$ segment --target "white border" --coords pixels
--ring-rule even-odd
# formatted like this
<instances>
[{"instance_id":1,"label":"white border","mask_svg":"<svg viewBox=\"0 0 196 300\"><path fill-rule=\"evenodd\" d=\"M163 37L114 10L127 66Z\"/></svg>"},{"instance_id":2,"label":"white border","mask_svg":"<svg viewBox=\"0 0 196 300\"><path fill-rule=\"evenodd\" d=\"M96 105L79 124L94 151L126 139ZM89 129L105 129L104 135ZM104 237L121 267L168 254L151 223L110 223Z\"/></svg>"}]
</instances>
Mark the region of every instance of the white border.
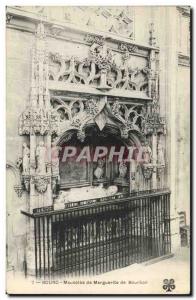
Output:
<instances>
[{"instance_id":1,"label":"white border","mask_svg":"<svg viewBox=\"0 0 196 300\"><path fill-rule=\"evenodd\" d=\"M0 89L1 93L0 100L0 141L1 145L0 156L0 299L7 299L8 296L5 293L5 242L6 238L5 229L6 226L5 221L5 202L6 204L5 195L5 166L6 162L5 153L5 136L6 120L5 116L6 102L6 55L5 32L5 6L20 5L31 5L29 6L38 5L49 5L54 6L61 5L63 6L68 5L72 6L79 5L97 6L106 5L119 5L117 6L133 5L137 6L142 5L190 5L194 9L195 4L195 0L190 1L189 0L187 4L185 0L178 0L176 4L176 2L167 0L163 1L156 2L155 0L150 2L137 0L138 1L118 0L96 0L92 1L82 0L63 0L53 1L35 0L30 2L26 1L8 0L10 1L1 0L0 5L0 32L1 42L0 47L1 51L0 60ZM194 130L193 135L193 141L196 141L196 130ZM192 37L195 42L195 28L193 28L194 37ZM193 180L193 186L196 186L196 180ZM192 85L196 86L194 77ZM20 297L20 296L16 298L24 299L28 297ZM196 105L194 108L194 116L196 115L195 110ZM196 205L194 205L194 217L195 215L195 209ZM193 286L196 286L194 279ZM36 297L37 299L41 299L41 295L40 297ZM58 299L54 295L53 299ZM195 160L194 162L194 171L195 169ZM194 102L194 99L191 100ZM195 262L195 258L193 261Z\"/></svg>"}]
</instances>

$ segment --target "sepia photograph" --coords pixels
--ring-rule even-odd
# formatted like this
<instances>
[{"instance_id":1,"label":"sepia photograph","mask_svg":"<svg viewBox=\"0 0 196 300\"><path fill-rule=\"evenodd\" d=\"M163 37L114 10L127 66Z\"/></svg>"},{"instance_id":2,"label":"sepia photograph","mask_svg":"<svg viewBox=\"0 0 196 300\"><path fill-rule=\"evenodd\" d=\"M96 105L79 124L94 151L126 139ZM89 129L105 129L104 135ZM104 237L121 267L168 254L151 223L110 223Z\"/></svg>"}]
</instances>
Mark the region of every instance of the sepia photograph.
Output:
<instances>
[{"instance_id":1,"label":"sepia photograph","mask_svg":"<svg viewBox=\"0 0 196 300\"><path fill-rule=\"evenodd\" d=\"M6 40L6 293L10 295L21 294L94 295L191 295L191 177L190 173L191 151L191 6L49 6L5 6L6 22L5 30Z\"/></svg>"}]
</instances>

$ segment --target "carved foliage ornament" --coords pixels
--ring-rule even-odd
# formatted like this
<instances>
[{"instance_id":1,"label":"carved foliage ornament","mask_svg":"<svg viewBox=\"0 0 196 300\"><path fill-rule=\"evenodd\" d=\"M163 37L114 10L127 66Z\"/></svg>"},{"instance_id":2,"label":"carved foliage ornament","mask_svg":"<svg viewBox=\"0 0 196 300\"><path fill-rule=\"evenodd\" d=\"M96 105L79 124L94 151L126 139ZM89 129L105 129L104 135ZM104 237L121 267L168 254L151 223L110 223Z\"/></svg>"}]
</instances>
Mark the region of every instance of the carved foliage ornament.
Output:
<instances>
[{"instance_id":1,"label":"carved foliage ornament","mask_svg":"<svg viewBox=\"0 0 196 300\"><path fill-rule=\"evenodd\" d=\"M138 107L136 106L130 106L120 103L117 101L109 103L108 108L111 114L121 123L120 127L121 135L123 138L127 139L130 131L134 131L141 132L142 127L142 123L144 118L143 111L144 113L143 108L140 108L140 112L138 112Z\"/></svg>"},{"instance_id":2,"label":"carved foliage ornament","mask_svg":"<svg viewBox=\"0 0 196 300\"><path fill-rule=\"evenodd\" d=\"M96 88L101 89L109 89L114 88L128 90L136 90L140 91L147 92L147 79L149 75L144 69L139 70L138 68L133 69L128 61L129 57L129 52L127 50L122 56L122 60L120 65L115 63L115 57L112 51L104 44L93 43L90 49L89 57L83 59L72 56L68 56L64 57L57 53L50 53L49 80L59 81L67 83L90 85ZM136 81L138 75L140 75L141 79ZM131 45L129 48L130 51L134 50L134 47L130 49Z\"/></svg>"},{"instance_id":3,"label":"carved foliage ornament","mask_svg":"<svg viewBox=\"0 0 196 300\"><path fill-rule=\"evenodd\" d=\"M85 41L91 44L91 45L95 43L101 46L103 46L103 45L105 42L105 40L103 36L98 36L87 34L85 37Z\"/></svg>"},{"instance_id":4,"label":"carved foliage ornament","mask_svg":"<svg viewBox=\"0 0 196 300\"><path fill-rule=\"evenodd\" d=\"M33 176L31 180L32 180L32 182L35 186L36 190L40 193L42 193L46 192L48 184L50 183L50 176L42 176L36 175L38 176Z\"/></svg>"},{"instance_id":5,"label":"carved foliage ornament","mask_svg":"<svg viewBox=\"0 0 196 300\"><path fill-rule=\"evenodd\" d=\"M101 71L103 69L110 70L113 64L115 67L115 64L113 58L112 52L105 44L101 45L101 46L94 43L91 47L90 50L90 58L98 67Z\"/></svg>"},{"instance_id":6,"label":"carved foliage ornament","mask_svg":"<svg viewBox=\"0 0 196 300\"><path fill-rule=\"evenodd\" d=\"M132 52L137 52L138 51L138 47L135 45L123 43L120 43L119 45L119 49L122 51L127 51L131 53Z\"/></svg>"},{"instance_id":7,"label":"carved foliage ornament","mask_svg":"<svg viewBox=\"0 0 196 300\"><path fill-rule=\"evenodd\" d=\"M23 191L23 186L21 185L14 185L14 189L17 194L19 198L22 197Z\"/></svg>"},{"instance_id":8,"label":"carved foliage ornament","mask_svg":"<svg viewBox=\"0 0 196 300\"><path fill-rule=\"evenodd\" d=\"M51 99L54 111L60 116L59 127L59 132L62 133L66 131L66 130L75 129L77 130L77 135L80 140L83 141L85 137L84 127L88 122L93 121L97 124L100 130L102 130L106 122L104 123L100 121L98 117L103 110L105 106L106 102L105 98L103 99L79 99L63 101L60 97L55 97Z\"/></svg>"},{"instance_id":9,"label":"carved foliage ornament","mask_svg":"<svg viewBox=\"0 0 196 300\"><path fill-rule=\"evenodd\" d=\"M143 123L142 124L142 131L144 135L151 134L155 134L159 133L166 134L166 122L164 117L160 117L159 112L159 106L157 100L155 99L148 111L146 111Z\"/></svg>"},{"instance_id":10,"label":"carved foliage ornament","mask_svg":"<svg viewBox=\"0 0 196 300\"><path fill-rule=\"evenodd\" d=\"M118 100L114 101L108 102L104 99L87 99L63 100L58 96L51 99L54 113L55 111L55 115L60 115L57 117L58 121L57 122L59 130L59 134L71 129L77 130L77 136L82 142L85 138L85 133L84 129L86 124L91 121L95 122L98 126L101 132L107 122L108 115L117 120L120 131L123 138L127 139L130 131L136 131L143 136L150 134L165 133L165 119L160 117L158 112L158 108L154 106L149 109L145 106L136 106L120 103Z\"/></svg>"},{"instance_id":11,"label":"carved foliage ornament","mask_svg":"<svg viewBox=\"0 0 196 300\"><path fill-rule=\"evenodd\" d=\"M19 134L22 135L37 134L44 135L48 133L56 133L58 136L58 131L59 116L55 111L51 110L47 110L43 108L35 108L37 109L31 108L27 108L21 115L19 119Z\"/></svg>"}]
</instances>

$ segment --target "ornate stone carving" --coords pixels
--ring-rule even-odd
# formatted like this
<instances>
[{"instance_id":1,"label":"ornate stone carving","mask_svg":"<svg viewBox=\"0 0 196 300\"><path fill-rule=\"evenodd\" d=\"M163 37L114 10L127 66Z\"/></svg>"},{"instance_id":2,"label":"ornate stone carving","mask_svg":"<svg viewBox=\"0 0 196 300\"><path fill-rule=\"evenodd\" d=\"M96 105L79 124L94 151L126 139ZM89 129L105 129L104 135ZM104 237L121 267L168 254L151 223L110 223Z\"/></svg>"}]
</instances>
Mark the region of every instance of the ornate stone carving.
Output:
<instances>
[{"instance_id":1,"label":"ornate stone carving","mask_svg":"<svg viewBox=\"0 0 196 300\"><path fill-rule=\"evenodd\" d=\"M145 72L145 68L141 69L136 68L132 68L128 50L122 55L120 64L115 62L115 57L112 51L107 47L106 43L93 43L90 49L89 57L84 59L80 59L76 57L64 57L57 53L50 53L50 57L49 80L59 81L67 83L82 84L89 85L102 90L107 90L113 88L138 91L147 92L147 73ZM140 76L138 81L137 78L138 76Z\"/></svg>"},{"instance_id":2,"label":"ornate stone carving","mask_svg":"<svg viewBox=\"0 0 196 300\"><path fill-rule=\"evenodd\" d=\"M151 106L148 107L148 109L146 109L146 113L144 114L144 118L142 124L142 131L144 135L151 134L155 134L159 133L166 134L166 124L165 119L164 117L160 117L159 112L159 105L157 100L155 98Z\"/></svg>"},{"instance_id":3,"label":"ornate stone carving","mask_svg":"<svg viewBox=\"0 0 196 300\"><path fill-rule=\"evenodd\" d=\"M109 111L113 117L114 117L119 121L121 125L118 127L120 127L121 135L123 138L128 138L129 132L132 131L136 131L142 133L141 131L142 127L142 123L144 118L143 112L141 107L139 108L136 106L134 106L122 104L117 101L113 102L111 102L108 107Z\"/></svg>"},{"instance_id":4,"label":"ornate stone carving","mask_svg":"<svg viewBox=\"0 0 196 300\"><path fill-rule=\"evenodd\" d=\"M30 175L22 175L22 182L24 187L27 192L30 192Z\"/></svg>"},{"instance_id":5,"label":"ornate stone carving","mask_svg":"<svg viewBox=\"0 0 196 300\"><path fill-rule=\"evenodd\" d=\"M154 167L152 164L142 164L141 167L142 167L142 171L144 178L148 180L151 179L153 173Z\"/></svg>"},{"instance_id":6,"label":"ornate stone carving","mask_svg":"<svg viewBox=\"0 0 196 300\"><path fill-rule=\"evenodd\" d=\"M50 30L51 34L55 37L59 36L63 31L65 29L63 27L55 24L53 24L52 26L51 24Z\"/></svg>"},{"instance_id":7,"label":"ornate stone carving","mask_svg":"<svg viewBox=\"0 0 196 300\"><path fill-rule=\"evenodd\" d=\"M14 189L17 194L19 198L22 197L23 192L23 188L22 185L14 185Z\"/></svg>"},{"instance_id":8,"label":"ornate stone carving","mask_svg":"<svg viewBox=\"0 0 196 300\"><path fill-rule=\"evenodd\" d=\"M48 184L50 183L50 178L52 177L48 176L36 175L37 176L33 176L32 179L31 178L33 184L34 184L37 191L37 192L42 194L42 193L46 192Z\"/></svg>"},{"instance_id":9,"label":"ornate stone carving","mask_svg":"<svg viewBox=\"0 0 196 300\"><path fill-rule=\"evenodd\" d=\"M59 128L59 133L63 133L65 131L69 129L73 129L77 130L79 139L84 141L85 135L84 128L86 124L90 121L94 121L98 126L102 130L105 125L104 120L101 121L98 117L103 110L106 104L105 98L99 99L83 99L85 98L64 101L59 97L54 97L50 100L52 101L53 109L56 113L60 115Z\"/></svg>"},{"instance_id":10,"label":"ornate stone carving","mask_svg":"<svg viewBox=\"0 0 196 300\"><path fill-rule=\"evenodd\" d=\"M27 134L26 135L30 134L31 124L31 113L29 109L26 109L21 115L19 119L19 135L23 135Z\"/></svg>"},{"instance_id":11,"label":"ornate stone carving","mask_svg":"<svg viewBox=\"0 0 196 300\"><path fill-rule=\"evenodd\" d=\"M79 141L84 142L86 135L85 136L85 131L84 130L80 130L78 131L77 132L77 136L78 140L81 140Z\"/></svg>"},{"instance_id":12,"label":"ornate stone carving","mask_svg":"<svg viewBox=\"0 0 196 300\"><path fill-rule=\"evenodd\" d=\"M106 90L111 88L111 86L107 84L107 72L111 70L112 66L115 67L115 65L112 52L109 48L107 48L106 44L104 44L101 46L97 44L94 43L91 47L90 50L90 58L92 62L94 62L100 71L100 84L98 87L99 89Z\"/></svg>"},{"instance_id":13,"label":"ornate stone carving","mask_svg":"<svg viewBox=\"0 0 196 300\"><path fill-rule=\"evenodd\" d=\"M42 22L38 24L37 29L35 33L35 35L38 39L43 40L46 38L46 34L44 26L44 25Z\"/></svg>"},{"instance_id":14,"label":"ornate stone carving","mask_svg":"<svg viewBox=\"0 0 196 300\"><path fill-rule=\"evenodd\" d=\"M15 178L16 185L15 183L14 189L18 196L19 197L23 196L22 195L22 190L23 190L21 182L22 163L22 158L19 158L16 163L16 164L13 163L9 161L6 162L6 169L10 169L13 173Z\"/></svg>"},{"instance_id":15,"label":"ornate stone carving","mask_svg":"<svg viewBox=\"0 0 196 300\"><path fill-rule=\"evenodd\" d=\"M114 66L115 64L113 58L112 51L107 47L105 43L102 45L100 45L95 43L91 46L90 51L90 59L97 65L100 70L110 70L113 64Z\"/></svg>"},{"instance_id":16,"label":"ornate stone carving","mask_svg":"<svg viewBox=\"0 0 196 300\"><path fill-rule=\"evenodd\" d=\"M19 119L19 134L22 135L38 134L43 135L55 133L58 135L59 131L58 124L59 126L59 121L60 117L55 111L51 110L47 110L43 108L35 108L37 109L31 108L27 108L21 115Z\"/></svg>"},{"instance_id":17,"label":"ornate stone carving","mask_svg":"<svg viewBox=\"0 0 196 300\"><path fill-rule=\"evenodd\" d=\"M37 108L35 109L31 109L31 128L33 129L33 133L36 134L44 135L44 134L48 133L50 125L49 122L49 112L42 108L38 109Z\"/></svg>"},{"instance_id":18,"label":"ornate stone carving","mask_svg":"<svg viewBox=\"0 0 196 300\"><path fill-rule=\"evenodd\" d=\"M91 44L91 46L94 42L95 43L101 46L104 44L105 40L103 36L98 36L87 34L85 37L85 41Z\"/></svg>"},{"instance_id":19,"label":"ornate stone carving","mask_svg":"<svg viewBox=\"0 0 196 300\"><path fill-rule=\"evenodd\" d=\"M53 97L52 100L53 106L53 110L61 115L59 123L59 133L62 133L67 130L73 129L77 130L78 138L82 141L84 141L85 135L84 129L86 124L90 121L94 121L98 126L101 131L107 122L107 118L105 114L104 109L106 109L110 116L118 121L121 134L122 138L128 138L130 131L136 131L144 136L147 134L152 133L156 130L156 133L161 131L164 120L158 116L158 119L152 116L152 114L147 113L147 109L143 106L135 106L121 103L117 101L112 101L107 104L105 99L81 99L69 100L65 101L58 97Z\"/></svg>"},{"instance_id":20,"label":"ornate stone carving","mask_svg":"<svg viewBox=\"0 0 196 300\"><path fill-rule=\"evenodd\" d=\"M150 26L150 30L149 31L150 35L149 40L149 44L152 46L156 46L156 38L154 34L155 30L154 29L154 23L151 23Z\"/></svg>"},{"instance_id":21,"label":"ornate stone carving","mask_svg":"<svg viewBox=\"0 0 196 300\"><path fill-rule=\"evenodd\" d=\"M52 134L56 134L58 136L60 132L59 123L60 125L60 116L56 110L51 109L50 118L50 132L49 132L52 136Z\"/></svg>"},{"instance_id":22,"label":"ornate stone carving","mask_svg":"<svg viewBox=\"0 0 196 300\"><path fill-rule=\"evenodd\" d=\"M119 49L124 52L128 52L133 53L131 52L136 52L138 51L138 47L137 46L132 44L120 43L119 45Z\"/></svg>"},{"instance_id":23,"label":"ornate stone carving","mask_svg":"<svg viewBox=\"0 0 196 300\"><path fill-rule=\"evenodd\" d=\"M16 168L20 171L22 172L22 160L23 162L22 157L19 157L16 161Z\"/></svg>"}]
</instances>

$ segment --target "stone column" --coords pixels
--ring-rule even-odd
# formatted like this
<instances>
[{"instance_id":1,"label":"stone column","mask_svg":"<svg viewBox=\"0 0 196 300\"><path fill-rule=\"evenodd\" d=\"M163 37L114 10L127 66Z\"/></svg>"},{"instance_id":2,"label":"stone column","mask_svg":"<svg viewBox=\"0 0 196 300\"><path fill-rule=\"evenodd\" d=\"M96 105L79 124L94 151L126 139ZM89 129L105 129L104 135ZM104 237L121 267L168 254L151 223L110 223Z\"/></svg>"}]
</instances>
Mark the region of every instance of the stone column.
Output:
<instances>
[{"instance_id":1,"label":"stone column","mask_svg":"<svg viewBox=\"0 0 196 300\"><path fill-rule=\"evenodd\" d=\"M176 184L177 186L176 176L177 160L178 160L176 148L176 138L177 140L176 131L176 108L178 104L177 101L177 49L178 41L177 22L178 24L177 15L177 11L176 7L165 7L165 14L159 17L162 19L162 25L165 29L163 38L160 42L161 54L160 52L161 62L160 69L165 71L165 73L161 72L161 88L160 92L161 100L161 111L163 111L164 107L163 103L165 102L166 123L167 127L166 146L166 150L168 170L168 185L171 190L170 206L171 212L170 214L171 218L171 230L172 248L172 252L175 252L180 245L179 226L179 221L177 211L177 203L178 199L176 197Z\"/></svg>"},{"instance_id":2,"label":"stone column","mask_svg":"<svg viewBox=\"0 0 196 300\"><path fill-rule=\"evenodd\" d=\"M35 49L33 49L32 60L32 75L30 101L31 126L30 135L30 161L31 165L30 172L30 187L29 212L32 213L34 208L42 207L52 205L51 180L51 140L50 123L50 100L48 88L48 55L46 45L46 38L44 26L41 22L37 27L37 30L35 34ZM26 250L27 264L27 273L35 276L35 248L34 225L34 219L30 218L28 219L27 238L27 246ZM38 148L41 154L36 157L36 151ZM40 161L44 161L42 167L40 167ZM44 158L44 146L46 150L46 154ZM44 164L46 164L46 168L44 168ZM43 185L46 187L44 191ZM44 253L41 254L43 258ZM43 146L40 142L44 143Z\"/></svg>"}]
</instances>

